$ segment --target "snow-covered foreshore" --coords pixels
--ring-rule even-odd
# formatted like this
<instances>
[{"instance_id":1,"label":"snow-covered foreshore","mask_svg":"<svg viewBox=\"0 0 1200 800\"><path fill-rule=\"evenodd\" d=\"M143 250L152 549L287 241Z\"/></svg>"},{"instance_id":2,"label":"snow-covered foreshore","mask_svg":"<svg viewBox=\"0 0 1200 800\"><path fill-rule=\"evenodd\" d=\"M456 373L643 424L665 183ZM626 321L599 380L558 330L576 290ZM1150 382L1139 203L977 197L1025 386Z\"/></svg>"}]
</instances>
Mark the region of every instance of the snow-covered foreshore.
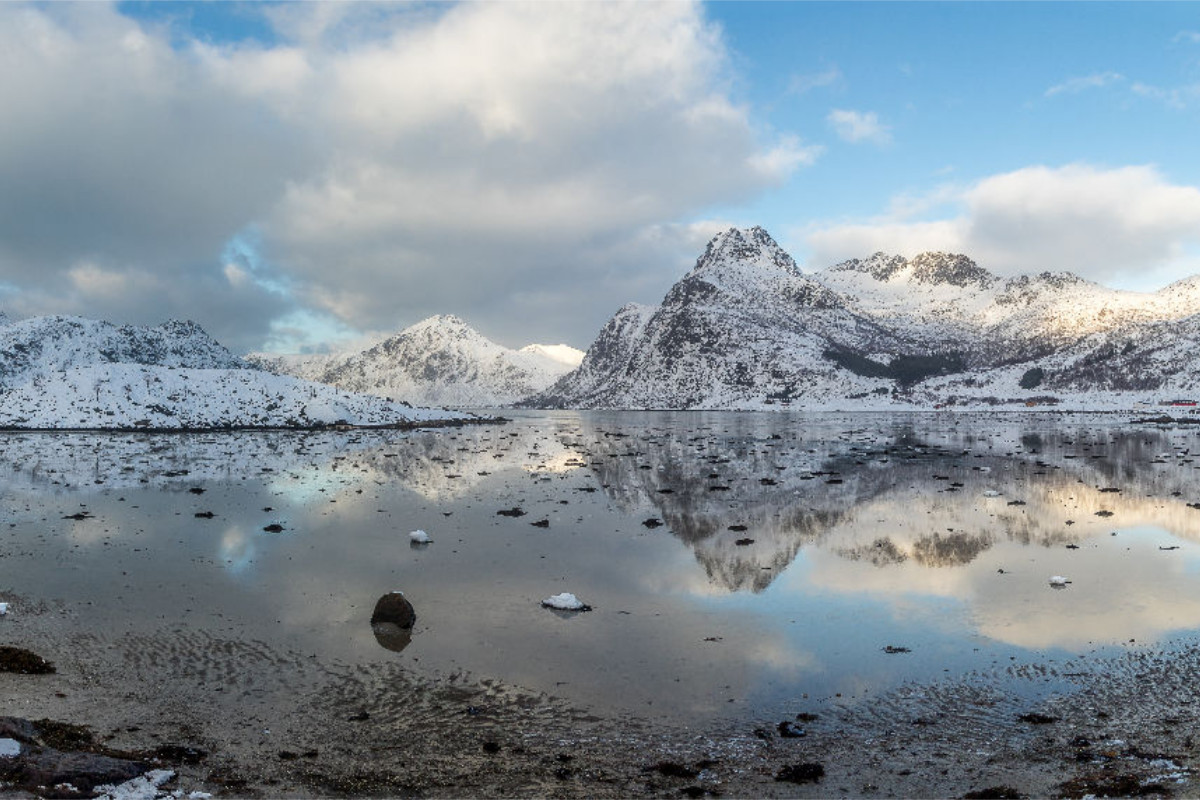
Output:
<instances>
[{"instance_id":1,"label":"snow-covered foreshore","mask_svg":"<svg viewBox=\"0 0 1200 800\"><path fill-rule=\"evenodd\" d=\"M462 412L411 407L406 404L372 396L352 394L333 387L255 370L187 369L137 364L94 364L38 375L0 395L0 430L185 430L271 428L309 429L342 425L362 427L410 427L482 420L478 415Z\"/></svg>"}]
</instances>

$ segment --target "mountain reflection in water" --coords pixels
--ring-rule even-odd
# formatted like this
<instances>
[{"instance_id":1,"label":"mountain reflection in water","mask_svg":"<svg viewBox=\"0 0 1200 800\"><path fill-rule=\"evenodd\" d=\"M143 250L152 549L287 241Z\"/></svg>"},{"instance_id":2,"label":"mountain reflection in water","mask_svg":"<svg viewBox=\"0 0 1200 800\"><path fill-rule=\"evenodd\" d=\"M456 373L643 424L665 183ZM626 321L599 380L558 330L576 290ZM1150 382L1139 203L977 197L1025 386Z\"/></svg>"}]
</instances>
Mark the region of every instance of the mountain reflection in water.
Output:
<instances>
[{"instance_id":1,"label":"mountain reflection in water","mask_svg":"<svg viewBox=\"0 0 1200 800\"><path fill-rule=\"evenodd\" d=\"M187 435L5 434L0 451L0 480L11 530L0 555L22 560L12 587L101 601L117 580L131 597L121 614L147 608L146 627L208 605L255 636L305 636L303 647L348 658L398 657L431 669L466 670L591 700L719 709L736 695L776 700L803 692L846 691L1007 662L1024 650L1076 655L1119 643L1157 641L1200 629L1200 496L1192 453L1200 451L1198 432L1185 428L1127 425L1117 417L1012 413L960 415L564 412L519 414L510 424L423 432L380 431ZM399 589L420 609L415 628L380 638L367 617L380 596ZM542 597L572 591L597 610L583 618L561 618L537 606ZM410 549L408 531L429 529L433 544ZM173 583L128 580L130 567L144 575L169 574ZM1060 593L1048 587L1051 574L1073 581ZM902 657L885 653L887 644L911 648ZM266 522L280 522L283 533L264 533ZM517 507L525 516L496 516Z\"/></svg>"}]
</instances>

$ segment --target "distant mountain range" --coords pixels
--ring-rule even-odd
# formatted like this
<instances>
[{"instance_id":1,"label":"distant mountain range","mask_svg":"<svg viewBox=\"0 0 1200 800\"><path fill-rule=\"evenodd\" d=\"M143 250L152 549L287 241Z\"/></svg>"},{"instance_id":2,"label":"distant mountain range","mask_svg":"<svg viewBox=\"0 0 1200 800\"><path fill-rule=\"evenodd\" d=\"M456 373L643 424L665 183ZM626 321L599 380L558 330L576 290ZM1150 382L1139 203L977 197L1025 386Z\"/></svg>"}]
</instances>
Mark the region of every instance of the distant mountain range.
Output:
<instances>
[{"instance_id":1,"label":"distant mountain range","mask_svg":"<svg viewBox=\"0 0 1200 800\"><path fill-rule=\"evenodd\" d=\"M332 355L293 355L249 354L248 362L275 373L291 375L336 386L345 390L394 398L425 406L492 407L508 405L542 390L583 361L583 352L565 345L529 345L518 350L508 349L486 338L452 314L430 317L361 352Z\"/></svg>"},{"instance_id":2,"label":"distant mountain range","mask_svg":"<svg viewBox=\"0 0 1200 800\"><path fill-rule=\"evenodd\" d=\"M0 427L153 427L306 426L338 421L385 424L385 420L425 418L417 406L670 409L857 408L902 409L971 405L1056 404L1081 410L1200 399L1200 277L1189 278L1152 293L1112 290L1063 271L1001 279L962 255L926 252L911 259L879 253L806 274L763 228L730 229L714 237L696 263L655 306L626 305L606 324L585 354L566 345L532 345L516 350L497 345L454 316L433 316L359 352L328 355L232 355L191 322L170 322L157 327L122 326L74 317L41 317L14 322L0 314Z\"/></svg>"},{"instance_id":3,"label":"distant mountain range","mask_svg":"<svg viewBox=\"0 0 1200 800\"><path fill-rule=\"evenodd\" d=\"M218 344L193 322L172 321L156 327L116 326L106 322L66 316L45 316L10 322L0 319L0 429L134 429L315 428L344 422L356 425L389 426L439 422L463 417L362 395L351 394L329 386L271 374L254 368Z\"/></svg>"},{"instance_id":4,"label":"distant mountain range","mask_svg":"<svg viewBox=\"0 0 1200 800\"><path fill-rule=\"evenodd\" d=\"M750 409L788 405L821 408L1064 402L1076 407L1106 407L1200 393L1200 278L1190 278L1149 294L1108 289L1066 272L999 278L961 254L925 253L911 259L879 253L808 274L760 227L727 230L712 239L692 270L672 287L659 306L626 305L603 328L579 368L521 404L533 407Z\"/></svg>"}]
</instances>

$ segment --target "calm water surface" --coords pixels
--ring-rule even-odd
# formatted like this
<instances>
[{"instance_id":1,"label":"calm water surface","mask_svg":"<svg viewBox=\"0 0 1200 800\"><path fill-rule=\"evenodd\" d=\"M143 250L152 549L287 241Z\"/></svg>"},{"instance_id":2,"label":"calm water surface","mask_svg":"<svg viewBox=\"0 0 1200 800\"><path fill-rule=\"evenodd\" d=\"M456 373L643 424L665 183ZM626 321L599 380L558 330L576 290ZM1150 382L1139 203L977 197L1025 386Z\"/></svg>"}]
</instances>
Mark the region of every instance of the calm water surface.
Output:
<instances>
[{"instance_id":1,"label":"calm water surface","mask_svg":"<svg viewBox=\"0 0 1200 800\"><path fill-rule=\"evenodd\" d=\"M265 642L344 664L398 660L422 672L495 678L600 709L666 715L682 720L783 713L829 697L864 698L907 681L999 672L1050 661L1066 674L1117 648L1192 641L1200 624L1200 488L1192 452L1200 453L1200 431L1123 424L1113 417L1017 414L935 415L826 415L721 413L530 413L504 425L412 433L232 434L178 436L5 434L0 439L4 524L0 534L0 600L18 596L64 606L79 637L203 630ZM403 591L416 608L417 624L408 646L378 640L368 621L376 600L394 590ZM566 590L595 607L590 613L566 614L540 608L539 600ZM434 542L414 548L407 534L427 531ZM1072 581L1064 590L1049 586L1054 574Z\"/></svg>"}]
</instances>

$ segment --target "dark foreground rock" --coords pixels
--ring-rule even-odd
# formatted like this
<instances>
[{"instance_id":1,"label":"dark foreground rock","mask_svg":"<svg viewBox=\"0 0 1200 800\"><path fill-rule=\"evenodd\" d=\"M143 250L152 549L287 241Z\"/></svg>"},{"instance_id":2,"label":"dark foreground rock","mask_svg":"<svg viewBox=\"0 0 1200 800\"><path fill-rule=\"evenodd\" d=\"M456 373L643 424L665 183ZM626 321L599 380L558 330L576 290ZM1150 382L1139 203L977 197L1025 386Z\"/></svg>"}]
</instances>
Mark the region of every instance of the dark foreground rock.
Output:
<instances>
[{"instance_id":1,"label":"dark foreground rock","mask_svg":"<svg viewBox=\"0 0 1200 800\"><path fill-rule=\"evenodd\" d=\"M81 727L45 720L34 722L16 717L1 717L0 722L0 738L13 739L20 744L20 752L14 756L0 758L0 781L14 788L54 797L88 797L96 786L122 783L145 773L150 769L150 764L141 760L120 757L99 752L89 732Z\"/></svg>"}]
</instances>

